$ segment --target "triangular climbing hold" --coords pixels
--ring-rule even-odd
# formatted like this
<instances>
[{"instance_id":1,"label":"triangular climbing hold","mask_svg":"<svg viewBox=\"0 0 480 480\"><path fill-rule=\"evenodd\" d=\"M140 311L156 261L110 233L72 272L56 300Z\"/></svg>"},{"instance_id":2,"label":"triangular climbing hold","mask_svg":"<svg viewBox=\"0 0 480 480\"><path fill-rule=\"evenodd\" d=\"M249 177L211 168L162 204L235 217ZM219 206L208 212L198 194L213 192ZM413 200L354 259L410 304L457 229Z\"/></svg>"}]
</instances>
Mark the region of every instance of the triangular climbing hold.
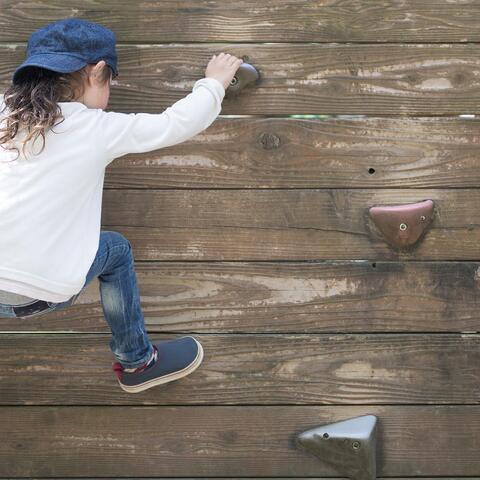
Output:
<instances>
[{"instance_id":1,"label":"triangular climbing hold","mask_svg":"<svg viewBox=\"0 0 480 480\"><path fill-rule=\"evenodd\" d=\"M432 222L434 209L434 204L432 200L428 199L423 201L411 204L392 206L374 206L369 209L369 214L375 225L382 234L386 241L393 246L400 248L412 247L421 237Z\"/></svg>"},{"instance_id":2,"label":"triangular climbing hold","mask_svg":"<svg viewBox=\"0 0 480 480\"><path fill-rule=\"evenodd\" d=\"M317 427L298 434L295 440L297 447L314 455L324 462L335 468L339 473L353 480L374 480L376 476L376 431L377 417L373 415L365 415Z\"/></svg>"}]
</instances>

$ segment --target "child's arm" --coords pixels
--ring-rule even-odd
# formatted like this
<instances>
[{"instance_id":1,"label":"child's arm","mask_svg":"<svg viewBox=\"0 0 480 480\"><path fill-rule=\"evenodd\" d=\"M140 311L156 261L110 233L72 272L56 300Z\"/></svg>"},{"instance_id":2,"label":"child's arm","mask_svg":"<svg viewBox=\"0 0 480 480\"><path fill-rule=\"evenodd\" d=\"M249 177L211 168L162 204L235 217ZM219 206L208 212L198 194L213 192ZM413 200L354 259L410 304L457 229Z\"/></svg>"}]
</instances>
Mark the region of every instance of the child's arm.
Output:
<instances>
[{"instance_id":1,"label":"child's arm","mask_svg":"<svg viewBox=\"0 0 480 480\"><path fill-rule=\"evenodd\" d=\"M96 110L96 115L94 126L103 147L105 156L105 167L116 158L129 153L137 153L146 152L177 144L193 137L208 127L214 121L221 111L221 106L225 93L225 88L219 80L211 77L205 77L196 81L193 87L192 92L169 107L159 114L145 113L134 113L106 112L100 109Z\"/></svg>"}]
</instances>

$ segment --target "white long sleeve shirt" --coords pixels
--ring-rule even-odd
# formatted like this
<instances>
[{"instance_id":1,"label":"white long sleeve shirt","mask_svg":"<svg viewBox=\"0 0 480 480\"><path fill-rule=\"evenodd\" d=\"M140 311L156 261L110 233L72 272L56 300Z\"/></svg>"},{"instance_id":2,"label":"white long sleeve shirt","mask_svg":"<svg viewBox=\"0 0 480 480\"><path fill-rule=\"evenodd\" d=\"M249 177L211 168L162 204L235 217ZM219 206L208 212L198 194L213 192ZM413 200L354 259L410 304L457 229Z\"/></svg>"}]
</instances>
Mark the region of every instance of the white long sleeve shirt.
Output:
<instances>
[{"instance_id":1,"label":"white long sleeve shirt","mask_svg":"<svg viewBox=\"0 0 480 480\"><path fill-rule=\"evenodd\" d=\"M225 90L221 82L211 77L205 77L196 81L191 92L161 113L121 113L89 108L80 102L59 102L65 120L45 133L45 149L38 155L43 144L41 137L32 145L31 139L27 144L27 157L22 154L20 141L25 137L21 129L13 144L20 149L20 156L16 161L17 151L9 151L0 146L0 293L9 292L31 298L55 302L66 301L81 290L99 246L103 188L105 169L114 159L126 154L147 152L184 142L210 126L220 113ZM18 302L7 302L4 295L0 303L18 304ZM0 111L4 107L3 94L0 98ZM6 113L0 113L0 122Z\"/></svg>"}]
</instances>

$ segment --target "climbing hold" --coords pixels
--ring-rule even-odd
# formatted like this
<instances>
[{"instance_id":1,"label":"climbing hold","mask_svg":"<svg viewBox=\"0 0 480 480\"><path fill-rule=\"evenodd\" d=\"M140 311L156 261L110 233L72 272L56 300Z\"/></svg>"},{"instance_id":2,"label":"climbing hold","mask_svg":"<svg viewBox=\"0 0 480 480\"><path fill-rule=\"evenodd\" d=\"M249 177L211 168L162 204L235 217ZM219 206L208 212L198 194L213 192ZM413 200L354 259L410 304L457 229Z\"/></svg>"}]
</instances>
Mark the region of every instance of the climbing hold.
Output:
<instances>
[{"instance_id":1,"label":"climbing hold","mask_svg":"<svg viewBox=\"0 0 480 480\"><path fill-rule=\"evenodd\" d=\"M394 206L374 206L369 209L370 216L374 223L383 235L386 241L392 245L398 247L405 247L410 246L417 242L431 222L433 215L433 208L434 204L432 200L425 200L417 203Z\"/></svg>"},{"instance_id":2,"label":"climbing hold","mask_svg":"<svg viewBox=\"0 0 480 480\"><path fill-rule=\"evenodd\" d=\"M314 455L324 462L335 468L339 473L353 480L376 480L376 431L377 417L373 415L364 415L313 428L298 434L295 440L297 447Z\"/></svg>"},{"instance_id":3,"label":"climbing hold","mask_svg":"<svg viewBox=\"0 0 480 480\"><path fill-rule=\"evenodd\" d=\"M226 96L236 95L247 86L257 81L259 77L259 74L255 67L248 63L243 62L237 70L226 91Z\"/></svg>"}]
</instances>

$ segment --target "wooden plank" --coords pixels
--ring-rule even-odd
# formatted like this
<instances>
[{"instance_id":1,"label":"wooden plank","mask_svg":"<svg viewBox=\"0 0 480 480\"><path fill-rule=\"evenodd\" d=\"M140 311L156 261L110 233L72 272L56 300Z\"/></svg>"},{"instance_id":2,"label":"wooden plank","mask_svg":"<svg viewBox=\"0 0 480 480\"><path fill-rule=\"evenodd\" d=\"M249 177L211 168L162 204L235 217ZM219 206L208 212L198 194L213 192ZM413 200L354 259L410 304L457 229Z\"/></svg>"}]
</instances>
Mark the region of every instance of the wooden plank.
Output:
<instances>
[{"instance_id":1,"label":"wooden plank","mask_svg":"<svg viewBox=\"0 0 480 480\"><path fill-rule=\"evenodd\" d=\"M294 439L297 434L312 427L365 414L375 414L379 417L378 476L477 476L480 469L480 406L391 406L246 406L106 407L1 407L0 413L3 437L8 440L0 443L0 476L67 476L74 472L76 476L120 476L183 476L207 477L228 476L285 476L289 477L316 476L338 476L333 469L312 455L294 448Z\"/></svg>"},{"instance_id":2,"label":"wooden plank","mask_svg":"<svg viewBox=\"0 0 480 480\"><path fill-rule=\"evenodd\" d=\"M231 118L219 117L209 128L187 141L177 145L139 154L132 154L117 158L106 169L105 188L322 188L449 187L478 187L480 183L480 171L478 164L480 137L480 123L478 119L438 117L430 118L344 118L332 117L324 119L272 118Z\"/></svg>"},{"instance_id":3,"label":"wooden plank","mask_svg":"<svg viewBox=\"0 0 480 480\"><path fill-rule=\"evenodd\" d=\"M109 348L109 335L0 334L0 375L2 390L1 405L86 404L195 404L480 404L480 334L395 334L349 335L345 334L221 335L193 334L204 346L205 359L197 371L182 382L176 382L132 396L121 394L111 367L114 357ZM184 336L149 332L151 342Z\"/></svg>"},{"instance_id":4,"label":"wooden plank","mask_svg":"<svg viewBox=\"0 0 480 480\"><path fill-rule=\"evenodd\" d=\"M477 218L480 193L479 189L363 189L359 190L341 189L289 189L284 190L109 190L104 192L102 227L106 230L117 230L131 240L137 260L325 260L334 259L417 260L478 260L480 240L480 230ZM423 238L410 250L400 251L388 244L368 216L370 206L414 203L425 199L433 199L435 207L434 217Z\"/></svg>"},{"instance_id":5,"label":"wooden plank","mask_svg":"<svg viewBox=\"0 0 480 480\"><path fill-rule=\"evenodd\" d=\"M115 31L119 40L123 42L174 42L194 41L265 42L332 41L408 42L419 41L471 42L480 40L478 1L462 0L443 2L427 0L409 0L400 2L393 0L348 2L337 0L297 1L291 0L272 0L267 3L248 0L229 2L213 2L206 0L184 0L180 2L171 0L153 1L107 0L86 0L71 6L59 0L39 0L35 1L1 0L0 40L23 40L35 29L60 18L77 17L99 22Z\"/></svg>"},{"instance_id":6,"label":"wooden plank","mask_svg":"<svg viewBox=\"0 0 480 480\"><path fill-rule=\"evenodd\" d=\"M291 262L267 263L251 262L144 262L135 260L135 265L145 323L149 332L257 333L408 332L480 332L480 316L479 262L383 262L379 261ZM101 304L98 278L88 284L72 307L29 319L0 318L0 332L24 331L85 332L110 333Z\"/></svg>"},{"instance_id":7,"label":"wooden plank","mask_svg":"<svg viewBox=\"0 0 480 480\"><path fill-rule=\"evenodd\" d=\"M190 92L196 80L204 76L205 68L213 54L226 51L235 55L256 66L260 73L258 83L246 90L237 98L225 98L222 105L222 114L280 115L293 114L444 115L474 113L480 110L480 61L477 44L280 44L201 44L138 45L119 45L119 75L116 86L112 87L109 109L127 112L160 112ZM0 46L0 84L4 88L10 84L12 71L24 60L26 45L12 44Z\"/></svg>"}]
</instances>

